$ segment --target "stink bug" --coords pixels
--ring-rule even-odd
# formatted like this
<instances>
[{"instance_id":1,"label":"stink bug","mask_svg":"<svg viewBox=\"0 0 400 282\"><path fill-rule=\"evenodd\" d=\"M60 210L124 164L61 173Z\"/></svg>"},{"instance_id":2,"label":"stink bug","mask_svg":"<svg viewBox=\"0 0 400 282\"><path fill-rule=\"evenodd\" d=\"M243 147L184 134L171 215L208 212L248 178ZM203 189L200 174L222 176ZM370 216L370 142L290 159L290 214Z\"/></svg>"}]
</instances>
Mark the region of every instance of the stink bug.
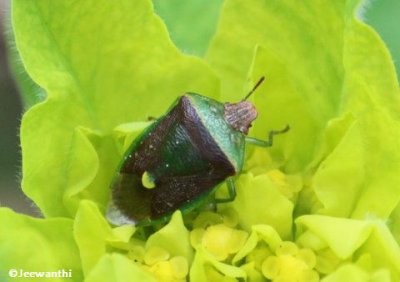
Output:
<instances>
[{"instance_id":1,"label":"stink bug","mask_svg":"<svg viewBox=\"0 0 400 282\"><path fill-rule=\"evenodd\" d=\"M267 147L272 145L274 135L286 132L289 126L282 130L269 132L269 140L264 141L246 136L253 120L258 116L254 105L246 100L264 80L263 76L245 98L237 103L221 103L213 99L192 93L187 93L176 100L165 115L159 118L139 135L128 149L112 183L112 199L107 216L111 223L118 225L129 223L144 226L166 221L175 210L189 211L200 205L215 189L220 184L227 180L229 195L228 199L215 199L216 203L232 201L235 197L236 193L233 176L241 172L243 166L245 145L246 142L261 146Z\"/></svg>"}]
</instances>

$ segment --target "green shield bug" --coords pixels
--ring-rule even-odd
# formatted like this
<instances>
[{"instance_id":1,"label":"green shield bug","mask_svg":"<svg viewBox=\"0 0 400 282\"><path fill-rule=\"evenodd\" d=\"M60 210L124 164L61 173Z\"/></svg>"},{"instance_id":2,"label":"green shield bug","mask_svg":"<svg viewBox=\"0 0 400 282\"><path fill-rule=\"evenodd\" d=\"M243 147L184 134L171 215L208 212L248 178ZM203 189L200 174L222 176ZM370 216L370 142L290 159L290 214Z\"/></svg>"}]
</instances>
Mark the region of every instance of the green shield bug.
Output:
<instances>
[{"instance_id":1,"label":"green shield bug","mask_svg":"<svg viewBox=\"0 0 400 282\"><path fill-rule=\"evenodd\" d=\"M125 154L112 183L112 200L107 213L108 220L114 225L133 224L141 226L151 225L165 221L178 209L184 212L189 211L200 205L214 190L220 184L227 180L229 199L215 199L216 203L232 201L237 196L233 177L241 172L244 160L245 143L267 147L272 145L274 135L286 132L290 128L286 126L283 130L269 132L269 139L265 141L253 138L247 137L251 122L258 116L255 106L247 99L263 81L263 76L244 99L237 103L221 103L213 99L193 93L187 93L176 100L165 115L159 118L141 133L133 142Z\"/></svg>"}]
</instances>

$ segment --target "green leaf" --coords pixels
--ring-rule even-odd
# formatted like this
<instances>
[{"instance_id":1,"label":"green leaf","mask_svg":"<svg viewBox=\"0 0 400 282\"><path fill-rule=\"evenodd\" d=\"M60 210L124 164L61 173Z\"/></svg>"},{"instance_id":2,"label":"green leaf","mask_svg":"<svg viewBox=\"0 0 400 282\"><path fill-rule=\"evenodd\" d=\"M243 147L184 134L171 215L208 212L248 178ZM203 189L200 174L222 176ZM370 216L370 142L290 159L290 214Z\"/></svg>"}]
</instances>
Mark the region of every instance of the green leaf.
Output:
<instances>
[{"instance_id":1,"label":"green leaf","mask_svg":"<svg viewBox=\"0 0 400 282\"><path fill-rule=\"evenodd\" d=\"M371 275L354 265L348 264L339 268L337 271L321 280L323 282L340 282L344 281L359 282L365 282L369 281L380 282L387 282L392 281L389 274L385 271L378 271Z\"/></svg>"},{"instance_id":2,"label":"green leaf","mask_svg":"<svg viewBox=\"0 0 400 282\"><path fill-rule=\"evenodd\" d=\"M397 149L400 145L400 125L399 120L400 104L399 87L389 55L376 33L367 26L353 19L345 34L344 63L346 71L343 91L345 95L341 111L345 115L349 111L356 121L348 130L341 141L331 154L321 164L315 176L315 191L324 206L322 213L338 216L349 216L355 218L364 218L369 215L386 218L390 215L400 201L400 196L397 188L400 184L400 180L396 177L400 172L400 153Z\"/></svg>"},{"instance_id":3,"label":"green leaf","mask_svg":"<svg viewBox=\"0 0 400 282\"><path fill-rule=\"evenodd\" d=\"M351 211L351 205L353 201L356 201L355 194L360 187L354 186L360 179L352 175L351 181L345 183L345 186L341 186L340 183L344 176L349 173L346 169L350 169L352 173L360 169L360 166L352 167L355 161L347 158L345 162L339 158L335 159L332 155L345 153L354 156L354 152L350 151L340 152L341 148L346 148L343 143L346 136L348 137L348 131L351 126L355 132L354 126L355 120L354 115L346 114L345 115L332 119L328 122L313 160L305 171L311 171L314 173L312 181L314 187L305 187L301 192L296 204L295 213L295 217L305 214L314 213L319 210L320 213L326 213L334 215L348 215ZM326 163L335 163L332 170L327 169ZM326 178L320 176L332 174ZM346 193L341 192L341 189L346 189ZM323 202L324 207L322 210L321 201ZM341 204L343 200L346 204ZM351 139L350 143L355 141ZM358 152L359 148L354 151Z\"/></svg>"},{"instance_id":4,"label":"green leaf","mask_svg":"<svg viewBox=\"0 0 400 282\"><path fill-rule=\"evenodd\" d=\"M209 42L215 31L220 9L222 4L222 0L193 0L189 1L173 0L153 0L155 12L163 19L167 27L172 40L176 45L181 50L185 53L201 56L204 55L208 46Z\"/></svg>"},{"instance_id":5,"label":"green leaf","mask_svg":"<svg viewBox=\"0 0 400 282\"><path fill-rule=\"evenodd\" d=\"M400 155L395 148L400 145L398 141L400 137L398 130L399 126L398 122L388 118L383 114L375 113L371 110L356 122L348 131L341 142L335 149L321 164L314 178L315 192L324 205L321 213L339 216L358 218L364 218L368 215L385 218L389 216L399 202L399 196L396 188L400 184L396 176L400 171L398 164L400 160ZM387 136L383 144L380 136ZM384 164L380 161L385 158ZM374 128L373 133L370 128Z\"/></svg>"},{"instance_id":6,"label":"green leaf","mask_svg":"<svg viewBox=\"0 0 400 282\"><path fill-rule=\"evenodd\" d=\"M98 261L106 252L106 244L107 238L111 233L111 228L105 219L100 213L95 205L91 202L85 200L81 202L80 207L76 215L74 225L74 237L78 245L84 273L87 274L95 266Z\"/></svg>"},{"instance_id":7,"label":"green leaf","mask_svg":"<svg viewBox=\"0 0 400 282\"><path fill-rule=\"evenodd\" d=\"M181 212L175 212L170 221L167 225L150 236L146 242L146 248L148 249L152 247L159 247L167 251L172 256L182 256L186 258L190 263L193 258L193 252L192 248L190 244L189 232L184 225Z\"/></svg>"},{"instance_id":8,"label":"green leaf","mask_svg":"<svg viewBox=\"0 0 400 282\"><path fill-rule=\"evenodd\" d=\"M332 3L313 1L301 5L293 1L268 1L255 0L250 3L237 0L230 0L225 3L217 34L210 47L206 57L222 79L222 97L226 100L239 100L255 81L261 76L266 76L266 84L271 92L264 93L256 93L262 100L269 96L271 101L268 107L259 107L260 117L264 115L262 125L264 132L259 138L265 138L268 130L278 123L271 121L265 124L267 118L273 120L279 116L281 120L288 116L284 125L293 123L292 132L288 133L291 143L297 143L297 136L306 136L305 142L286 153L291 156L287 166L292 172L300 169L311 159L311 154L305 156L303 151L311 151L324 124L335 114L339 104L344 71L341 64L342 58L343 34L346 22L353 11L354 3L348 3L347 8L343 0ZM257 46L261 46L264 54L261 55L263 63L258 63L253 61L254 51ZM304 106L292 106L286 111L287 104L303 100ZM288 92L290 98L285 105L281 102ZM291 108L303 108L299 111L290 112ZM284 76L274 74L274 69ZM280 121L278 129L283 125Z\"/></svg>"},{"instance_id":9,"label":"green leaf","mask_svg":"<svg viewBox=\"0 0 400 282\"><path fill-rule=\"evenodd\" d=\"M400 204L398 204L394 211L392 213L388 221L388 224L394 237L399 245L400 245Z\"/></svg>"},{"instance_id":10,"label":"green leaf","mask_svg":"<svg viewBox=\"0 0 400 282\"><path fill-rule=\"evenodd\" d=\"M86 282L106 282L113 281L117 282L132 281L155 282L157 281L151 274L142 268L125 257L121 255L117 254L107 254L102 257L94 268L85 279Z\"/></svg>"},{"instance_id":11,"label":"green leaf","mask_svg":"<svg viewBox=\"0 0 400 282\"><path fill-rule=\"evenodd\" d=\"M370 236L366 242L361 248L359 252L361 253L368 254L370 261L369 269L385 269L389 270L393 281L398 281L400 278L400 247L393 237L390 231L384 222L376 220L377 221L372 221L373 231Z\"/></svg>"},{"instance_id":12,"label":"green leaf","mask_svg":"<svg viewBox=\"0 0 400 282\"><path fill-rule=\"evenodd\" d=\"M348 70L344 92L347 98L345 108L353 113L360 121L360 126L363 138L363 142L366 176L364 180L367 184L359 196L358 202L351 217L362 218L369 213L383 218L387 218L400 201L400 196L396 188L400 183L396 176L400 171L399 163L400 159L400 153L397 149L400 145L399 139L400 135L399 127L400 97L400 91L394 68L389 53L376 33L369 27L354 20L351 27L346 34L347 46L353 46L345 49L344 65ZM368 49L362 46L370 46Z\"/></svg>"},{"instance_id":13,"label":"green leaf","mask_svg":"<svg viewBox=\"0 0 400 282\"><path fill-rule=\"evenodd\" d=\"M82 281L82 273L79 254L78 250L72 235L72 220L63 218L43 219L38 219L23 215L17 214L6 208L0 208L0 223L2 227L2 232L0 232L0 277L6 281L9 279L8 272L12 269L27 271L46 272L56 272L60 270L68 271L71 270L72 278L68 278L69 281ZM18 277L9 281L27 281L27 278L22 277ZM53 278L53 281L65 281L65 278Z\"/></svg>"},{"instance_id":14,"label":"green leaf","mask_svg":"<svg viewBox=\"0 0 400 282\"><path fill-rule=\"evenodd\" d=\"M23 156L23 188L26 194L34 200L46 216L72 216L77 208L77 201L82 198L91 199L104 205L108 198L108 188L119 157L108 135L112 129L122 123L144 120L149 116L160 116L177 96L187 91L196 92L216 97L218 83L209 67L199 59L182 55L172 44L160 19L154 15L149 0L141 0L134 3L126 0L115 3L104 1L87 1L73 4L69 1L54 1L43 0L31 2L16 0L13 4L13 24L17 46L28 74L48 95L46 101L32 107L23 118L21 129L21 141ZM94 142L80 132L81 127L102 137Z\"/></svg>"},{"instance_id":15,"label":"green leaf","mask_svg":"<svg viewBox=\"0 0 400 282\"><path fill-rule=\"evenodd\" d=\"M394 239L388 228L382 221L376 220L368 220L363 221L359 220L313 215L308 215L297 218L296 223L298 227L297 233L303 234L305 230L309 230L326 244L335 254L339 259L351 259L355 261L367 271L371 273L380 269L384 269L390 272L393 281L397 281L400 276L400 247ZM304 238L300 241L307 247L311 247L313 243ZM308 241L312 244L308 246Z\"/></svg>"},{"instance_id":16,"label":"green leaf","mask_svg":"<svg viewBox=\"0 0 400 282\"><path fill-rule=\"evenodd\" d=\"M355 20L350 20L357 1L350 2L345 5L343 1L337 1L333 4L327 5L321 2L310 1L310 5L297 6L295 2L273 1L267 4L262 1L253 1L251 5L235 0L226 2L218 32L209 50L207 58L222 78L222 96L227 100L238 100L244 86L248 89L248 82L254 83L257 78L263 75L267 77L265 89L270 91L265 94L266 98L258 97L256 102L263 100L259 107L260 117L258 125L262 125L263 129L256 129L255 133L260 138L265 138L267 130L283 127L285 118L292 126L285 149L285 154L289 160L286 168L291 171L301 168L313 157L304 153L312 151L326 122L335 115L340 107L342 89L346 68L340 63L348 54L344 54L342 46L346 46L345 51L363 47L364 52L359 52L363 57L366 52L386 52L381 42L375 41L372 46L364 42L347 42L351 37L344 36L352 32ZM381 84L388 80L394 86L393 67L386 57L384 62L388 75ZM308 138L298 146L296 135ZM362 65L377 65L365 59ZM368 29L367 34L371 36L372 32ZM255 59L253 59L255 47L256 51ZM264 110L268 115L264 116ZM299 105L303 101L304 105Z\"/></svg>"},{"instance_id":17,"label":"green leaf","mask_svg":"<svg viewBox=\"0 0 400 282\"><path fill-rule=\"evenodd\" d=\"M328 217L313 215L299 217L296 221L297 224L306 226L311 231L327 243L339 258L344 259L349 258L367 239L371 233L372 226L367 222L345 219Z\"/></svg>"},{"instance_id":18,"label":"green leaf","mask_svg":"<svg viewBox=\"0 0 400 282\"><path fill-rule=\"evenodd\" d=\"M261 139L266 139L270 130L278 130L282 129L287 125L291 126L287 133L275 137L273 146L268 150L275 163L281 163L285 162L287 172L306 165L310 157L310 152L315 144L315 139L316 133L319 129L314 114L310 108L310 103L301 94L305 92L299 92L296 85L293 81L293 75L287 64L280 59L275 53L262 46L257 46L254 53L251 68L251 80L255 82L258 78L266 75L266 82L258 89L256 94L252 97L259 112L259 115L256 120L250 134L256 136ZM303 136L301 146L293 136Z\"/></svg>"},{"instance_id":19,"label":"green leaf","mask_svg":"<svg viewBox=\"0 0 400 282\"><path fill-rule=\"evenodd\" d=\"M251 231L252 226L258 224L265 224L274 227L282 238L289 238L291 235L291 225L293 208L293 204L285 197L281 194L276 186L266 174L254 176L250 173L246 174L242 174L236 183L237 189L237 195L234 202L225 205L235 209L239 217L239 224L244 230ZM217 193L217 197L222 198L218 193L224 191L220 188Z\"/></svg>"},{"instance_id":20,"label":"green leaf","mask_svg":"<svg viewBox=\"0 0 400 282\"><path fill-rule=\"evenodd\" d=\"M105 255L110 247L110 241L115 245L123 243L127 244L134 231L133 227L127 225L128 229L121 230L122 227L112 229L97 207L94 203L86 200L82 200L75 218L74 227L74 237L79 248L79 251L82 262L82 267L85 274L86 275L93 269L103 255Z\"/></svg>"},{"instance_id":21,"label":"green leaf","mask_svg":"<svg viewBox=\"0 0 400 282\"><path fill-rule=\"evenodd\" d=\"M24 108L27 109L35 104L40 102L44 100L46 95L42 89L31 79L27 73L23 64L19 53L15 45L15 40L11 25L11 15L7 14L5 23L7 32L5 33L6 37L8 60L10 66L10 70L16 83Z\"/></svg>"},{"instance_id":22,"label":"green leaf","mask_svg":"<svg viewBox=\"0 0 400 282\"><path fill-rule=\"evenodd\" d=\"M320 201L323 203L324 207L320 212L326 214L344 217L348 217L352 214L355 203L359 200L359 196L363 188L363 185L366 185L365 180L366 177L365 166L359 165L365 163L365 152L363 149L363 137L358 126L357 122L350 127L343 138L333 151L320 165L314 176L313 183L315 192Z\"/></svg>"},{"instance_id":23,"label":"green leaf","mask_svg":"<svg viewBox=\"0 0 400 282\"><path fill-rule=\"evenodd\" d=\"M399 119L400 99L399 95L400 93L399 84L397 80L395 69L388 50L376 32L370 27L353 18L349 23L344 36L343 64L346 71L344 78L343 98L342 112L351 109L351 112L356 113L360 116L365 113L365 110L371 107L370 102L373 102L375 106L382 107L382 110L390 113L391 117ZM360 98L367 99L366 101L360 100Z\"/></svg>"},{"instance_id":24,"label":"green leaf","mask_svg":"<svg viewBox=\"0 0 400 282\"><path fill-rule=\"evenodd\" d=\"M113 136L117 141L117 145L119 154L122 155L130 146L134 140L145 128L149 126L153 122L131 122L133 123L128 123L122 124L118 126L114 129L114 136Z\"/></svg>"}]
</instances>

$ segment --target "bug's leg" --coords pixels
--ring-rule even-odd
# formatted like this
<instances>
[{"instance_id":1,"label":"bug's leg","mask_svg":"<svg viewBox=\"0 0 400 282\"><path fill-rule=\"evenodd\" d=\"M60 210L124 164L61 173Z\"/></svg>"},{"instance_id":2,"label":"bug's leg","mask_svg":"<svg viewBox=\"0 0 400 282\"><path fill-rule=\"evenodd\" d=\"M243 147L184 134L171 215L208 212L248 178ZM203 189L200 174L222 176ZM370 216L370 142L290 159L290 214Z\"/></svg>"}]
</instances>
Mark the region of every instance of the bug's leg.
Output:
<instances>
[{"instance_id":1,"label":"bug's leg","mask_svg":"<svg viewBox=\"0 0 400 282\"><path fill-rule=\"evenodd\" d=\"M280 130L273 130L269 132L268 136L268 140L261 140L256 138L250 137L245 137L245 141L250 144L263 147L269 147L273 145L273 139L275 135L278 135L287 132L290 128L288 124L284 129Z\"/></svg>"},{"instance_id":2,"label":"bug's leg","mask_svg":"<svg viewBox=\"0 0 400 282\"><path fill-rule=\"evenodd\" d=\"M227 182L228 191L229 195L228 198L222 199L215 199L215 201L217 204L222 203L232 202L235 199L236 195L236 187L234 182L234 178L233 177L229 177L226 182Z\"/></svg>"},{"instance_id":3,"label":"bug's leg","mask_svg":"<svg viewBox=\"0 0 400 282\"><path fill-rule=\"evenodd\" d=\"M151 226L150 227L148 226L141 226L143 227L138 228L139 233L138 231L140 237L142 238L140 239L147 240L149 236L153 233L153 229L152 231Z\"/></svg>"}]
</instances>

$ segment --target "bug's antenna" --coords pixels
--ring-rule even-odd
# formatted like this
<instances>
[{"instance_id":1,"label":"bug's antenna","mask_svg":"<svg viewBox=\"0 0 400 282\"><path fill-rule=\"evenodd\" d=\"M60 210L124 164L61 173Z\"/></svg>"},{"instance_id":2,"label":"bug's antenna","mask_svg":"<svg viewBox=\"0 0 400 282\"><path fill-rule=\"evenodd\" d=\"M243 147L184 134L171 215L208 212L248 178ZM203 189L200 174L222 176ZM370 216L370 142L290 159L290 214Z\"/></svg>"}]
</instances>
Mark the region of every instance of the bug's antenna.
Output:
<instances>
[{"instance_id":1,"label":"bug's antenna","mask_svg":"<svg viewBox=\"0 0 400 282\"><path fill-rule=\"evenodd\" d=\"M261 84L264 80L265 78L263 75L255 85L251 91L246 95L244 99L242 99L242 101L246 101L253 93Z\"/></svg>"}]
</instances>

